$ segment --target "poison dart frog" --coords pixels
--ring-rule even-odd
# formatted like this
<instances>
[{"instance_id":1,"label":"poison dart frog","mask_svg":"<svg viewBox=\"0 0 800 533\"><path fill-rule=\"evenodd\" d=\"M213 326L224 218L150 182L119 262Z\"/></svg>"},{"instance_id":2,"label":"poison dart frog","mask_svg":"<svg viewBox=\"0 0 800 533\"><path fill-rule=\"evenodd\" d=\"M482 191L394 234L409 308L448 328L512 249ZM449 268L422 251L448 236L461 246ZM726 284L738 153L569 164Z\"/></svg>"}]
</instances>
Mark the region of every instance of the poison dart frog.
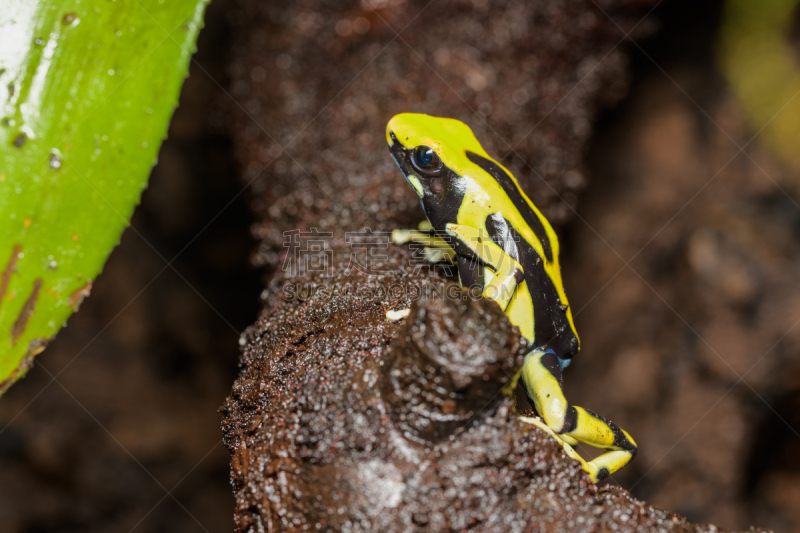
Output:
<instances>
[{"instance_id":1,"label":"poison dart frog","mask_svg":"<svg viewBox=\"0 0 800 533\"><path fill-rule=\"evenodd\" d=\"M412 241L424 245L426 258L431 261L448 261L456 266L461 286L480 289L484 297L496 301L530 346L519 374L528 397L544 423L535 418L522 418L557 437L570 456L579 461L595 483L627 465L637 452L637 446L629 434L613 423L589 410L569 404L563 393L562 371L570 362L580 345L562 280L559 261L559 243L552 226L526 195L510 172L487 154L468 126L458 120L405 113L394 116L387 125L386 135L392 157L419 198L427 219L420 224L418 230L394 230L393 239L397 245ZM579 442L608 450L591 461L585 461L571 448Z\"/></svg>"}]
</instances>

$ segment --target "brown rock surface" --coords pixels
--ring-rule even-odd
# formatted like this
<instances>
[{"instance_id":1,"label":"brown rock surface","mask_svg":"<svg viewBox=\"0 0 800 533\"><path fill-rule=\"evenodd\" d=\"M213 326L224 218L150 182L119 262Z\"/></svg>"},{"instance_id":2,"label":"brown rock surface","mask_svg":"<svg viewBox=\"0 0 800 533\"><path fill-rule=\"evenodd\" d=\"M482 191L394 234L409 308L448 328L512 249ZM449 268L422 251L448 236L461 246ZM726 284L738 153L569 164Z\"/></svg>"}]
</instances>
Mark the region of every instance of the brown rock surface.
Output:
<instances>
[{"instance_id":1,"label":"brown rock surface","mask_svg":"<svg viewBox=\"0 0 800 533\"><path fill-rule=\"evenodd\" d=\"M597 489L551 438L516 421L510 400L498 393L518 361L517 336L492 303L462 299L448 289L442 269L422 269L407 246L357 247L345 232L385 232L414 224L422 216L418 203L389 158L382 128L395 112L414 111L459 118L470 124L489 152L501 158L554 223L566 219L582 185L581 155L598 99L615 97L624 87L624 59L616 45L621 34L591 2L375 1L374 2L294 2L290 6L244 0L233 16L236 38L231 74L236 147L246 180L254 189L252 204L262 220L253 231L262 242L255 261L275 274L265 292L262 316L245 334L240 376L223 408L226 446L232 451L231 477L236 495L235 523L240 531L321 530L370 531L717 531L641 503L617 487ZM643 13L643 3L605 2L604 7L628 30ZM404 322L388 322L384 312L411 307L413 312ZM644 358L640 371L654 381L656 372ZM477 345L484 347L478 360L463 357ZM748 290L734 279L735 294Z\"/></svg>"}]
</instances>

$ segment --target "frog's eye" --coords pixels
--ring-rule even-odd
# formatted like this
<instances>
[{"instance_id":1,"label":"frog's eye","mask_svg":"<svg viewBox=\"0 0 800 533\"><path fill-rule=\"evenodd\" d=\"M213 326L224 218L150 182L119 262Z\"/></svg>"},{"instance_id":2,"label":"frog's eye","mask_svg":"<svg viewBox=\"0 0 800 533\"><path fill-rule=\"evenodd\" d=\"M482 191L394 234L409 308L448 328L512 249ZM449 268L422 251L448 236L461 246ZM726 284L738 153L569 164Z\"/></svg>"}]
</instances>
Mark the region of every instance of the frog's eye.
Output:
<instances>
[{"instance_id":1,"label":"frog's eye","mask_svg":"<svg viewBox=\"0 0 800 533\"><path fill-rule=\"evenodd\" d=\"M415 148L412 157L412 163L415 168L422 173L428 175L435 175L440 173L443 165L437 153L432 148L422 145Z\"/></svg>"}]
</instances>

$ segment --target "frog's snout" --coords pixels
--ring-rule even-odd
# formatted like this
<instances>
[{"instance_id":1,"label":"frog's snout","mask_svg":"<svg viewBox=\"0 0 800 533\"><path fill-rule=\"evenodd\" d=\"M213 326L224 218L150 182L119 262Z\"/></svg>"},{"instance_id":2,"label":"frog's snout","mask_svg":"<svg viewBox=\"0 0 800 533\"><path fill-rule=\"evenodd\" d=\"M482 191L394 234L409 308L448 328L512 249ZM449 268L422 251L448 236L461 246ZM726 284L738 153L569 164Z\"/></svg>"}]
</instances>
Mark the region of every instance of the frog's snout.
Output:
<instances>
[{"instance_id":1,"label":"frog's snout","mask_svg":"<svg viewBox=\"0 0 800 533\"><path fill-rule=\"evenodd\" d=\"M396 127L395 128L396 123L395 116L387 123L386 131L386 135L387 143L391 149L397 141L397 137L395 133Z\"/></svg>"},{"instance_id":2,"label":"frog's snout","mask_svg":"<svg viewBox=\"0 0 800 533\"><path fill-rule=\"evenodd\" d=\"M391 148L395 148L399 138L405 136L406 141L409 128L414 123L409 121L409 117L413 117L413 114L405 113L401 113L392 117L388 122L386 128L386 134L387 142Z\"/></svg>"},{"instance_id":3,"label":"frog's snout","mask_svg":"<svg viewBox=\"0 0 800 533\"><path fill-rule=\"evenodd\" d=\"M404 168L406 159L406 149L402 142L400 142L394 131L391 127L387 127L387 140L388 146L393 158L404 174L408 174L408 169ZM390 120L389 126L392 124Z\"/></svg>"}]
</instances>

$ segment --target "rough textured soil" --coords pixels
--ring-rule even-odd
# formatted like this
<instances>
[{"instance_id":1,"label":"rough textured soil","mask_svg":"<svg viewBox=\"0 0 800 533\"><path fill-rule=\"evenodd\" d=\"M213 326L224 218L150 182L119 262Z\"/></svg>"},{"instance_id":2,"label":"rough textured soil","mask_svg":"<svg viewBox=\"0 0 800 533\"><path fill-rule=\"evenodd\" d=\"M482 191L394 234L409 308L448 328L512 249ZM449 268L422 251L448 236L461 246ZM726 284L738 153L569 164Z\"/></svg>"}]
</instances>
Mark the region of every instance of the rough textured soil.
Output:
<instances>
[{"instance_id":1,"label":"rough textured soil","mask_svg":"<svg viewBox=\"0 0 800 533\"><path fill-rule=\"evenodd\" d=\"M550 2L388 2L295 2L288 6L244 0L232 16L236 35L231 88L241 107L232 111L237 151L261 221L253 230L262 243L255 261L275 273L265 290L263 314L245 335L240 375L223 407L225 442L232 454L231 478L236 495L235 523L240 531L324 530L371 531L716 531L715 526L698 526L677 515L646 506L615 486L598 490L550 437L517 421L511 400L499 393L519 361L518 337L492 303L462 298L441 270L421 268L409 247L361 245L345 232L384 232L414 224L421 216L418 203L389 158L382 131L389 116L404 110L456 117L470 124L489 152L501 158L555 224L567 218L585 180L579 164L597 102L617 97L624 88L624 59L618 47L619 31L588 1ZM603 4L626 29L644 13L645 3L607 2ZM387 322L385 311L411 307L411 316L397 323ZM358 238L380 243L380 233Z\"/></svg>"}]
</instances>

